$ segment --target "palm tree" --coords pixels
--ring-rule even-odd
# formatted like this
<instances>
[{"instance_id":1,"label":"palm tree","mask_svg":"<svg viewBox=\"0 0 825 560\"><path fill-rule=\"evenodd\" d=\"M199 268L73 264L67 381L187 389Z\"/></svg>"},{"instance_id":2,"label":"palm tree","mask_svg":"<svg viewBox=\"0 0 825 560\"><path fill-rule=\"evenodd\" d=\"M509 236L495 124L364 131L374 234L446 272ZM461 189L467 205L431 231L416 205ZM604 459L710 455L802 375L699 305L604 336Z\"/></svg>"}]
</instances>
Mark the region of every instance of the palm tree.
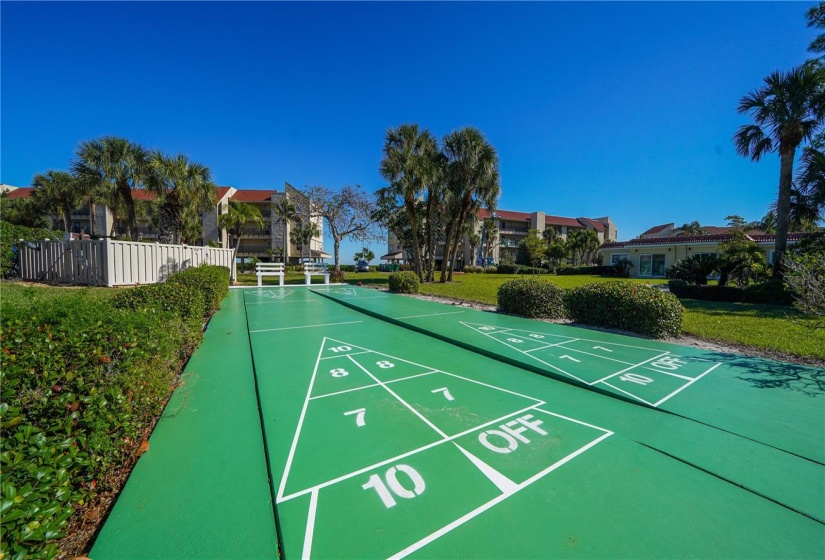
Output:
<instances>
[{"instance_id":1,"label":"palm tree","mask_svg":"<svg viewBox=\"0 0 825 560\"><path fill-rule=\"evenodd\" d=\"M261 230L264 226L264 219L259 209L253 205L230 200L229 204L228 211L218 217L218 225L221 229L234 230L236 236L235 247L236 249L239 245L245 229L250 223L256 226Z\"/></svg>"},{"instance_id":2,"label":"palm tree","mask_svg":"<svg viewBox=\"0 0 825 560\"><path fill-rule=\"evenodd\" d=\"M410 224L414 269L420 280L424 281L419 236L418 219L416 211L416 201L423 194L426 187L433 179L436 171L433 163L437 148L436 141L432 134L425 129L420 131L417 124L404 124L395 129L391 128L387 130L383 151L384 156L380 164L380 174L386 180L390 182L389 191L402 200Z\"/></svg>"},{"instance_id":3,"label":"palm tree","mask_svg":"<svg viewBox=\"0 0 825 560\"><path fill-rule=\"evenodd\" d=\"M698 221L692 221L692 222L683 224L681 227L677 228L678 231L677 236L683 236L681 237L703 235L708 232L702 227Z\"/></svg>"},{"instance_id":4,"label":"palm tree","mask_svg":"<svg viewBox=\"0 0 825 560\"><path fill-rule=\"evenodd\" d=\"M555 228L551 226L552 227L546 227L542 233L542 236L545 242L549 244L557 241L561 236L559 232Z\"/></svg>"},{"instance_id":5,"label":"palm tree","mask_svg":"<svg viewBox=\"0 0 825 560\"><path fill-rule=\"evenodd\" d=\"M470 247L471 251L470 250L472 259L470 265L476 265L477 254L477 250L481 244L482 239L478 232L473 227L473 231L470 231L467 235L467 241Z\"/></svg>"},{"instance_id":6,"label":"palm tree","mask_svg":"<svg viewBox=\"0 0 825 560\"><path fill-rule=\"evenodd\" d=\"M133 240L137 240L137 223L135 207L131 191L144 185L149 174L148 153L144 148L126 139L112 136L106 136L99 139L81 142L76 151L77 160L73 165L73 171L86 180L96 183L108 183L110 187L110 195L124 203L128 216L127 234Z\"/></svg>"},{"instance_id":7,"label":"palm tree","mask_svg":"<svg viewBox=\"0 0 825 560\"><path fill-rule=\"evenodd\" d=\"M774 72L765 78L765 86L741 98L738 108L738 113L750 115L755 123L741 126L734 137L737 152L744 157L749 157L754 161L759 161L765 154L778 151L780 158L779 188L776 208L777 216L777 227L774 268L774 276L782 277L782 262L786 249L790 215L790 204L795 151L805 141L811 141L822 126L825 109L825 69L812 65L803 65L786 72Z\"/></svg>"},{"instance_id":8,"label":"palm tree","mask_svg":"<svg viewBox=\"0 0 825 560\"><path fill-rule=\"evenodd\" d=\"M446 166L447 181L455 201L450 206L450 214L447 218L448 230L445 236L445 249L449 248L449 253L445 252L442 262L440 282L447 281L447 264L455 262L461 240L461 232L465 223L483 204L491 210L495 208L500 194L499 160L496 151L479 130L471 126L449 133L444 139L444 153L447 159ZM449 267L449 280L452 280L453 265ZM452 225L452 233L448 228Z\"/></svg>"},{"instance_id":9,"label":"palm tree","mask_svg":"<svg viewBox=\"0 0 825 560\"><path fill-rule=\"evenodd\" d=\"M201 210L206 210L214 205L216 185L212 182L209 168L199 163L191 162L186 155L179 154L173 157L169 157L158 151L153 151L149 158L149 168L151 172L147 181L147 188L159 196L159 231L175 242L181 241L181 232L186 228L187 241L192 241L200 237L195 230L201 223L199 219Z\"/></svg>"},{"instance_id":10,"label":"palm tree","mask_svg":"<svg viewBox=\"0 0 825 560\"><path fill-rule=\"evenodd\" d=\"M74 175L64 171L50 170L43 174L36 174L32 181L32 186L36 189L33 194L36 200L44 206L57 209L62 215L65 232L71 231L71 213L83 204L84 194L82 186Z\"/></svg>"},{"instance_id":11,"label":"palm tree","mask_svg":"<svg viewBox=\"0 0 825 560\"><path fill-rule=\"evenodd\" d=\"M749 223L746 225L746 229L751 229L760 231L767 234L776 233L776 213L774 210L770 210L761 220Z\"/></svg>"},{"instance_id":12,"label":"palm tree","mask_svg":"<svg viewBox=\"0 0 825 560\"><path fill-rule=\"evenodd\" d=\"M483 220L481 230L482 234L483 252L483 266L486 270L488 260L498 238L499 232L494 220L490 218Z\"/></svg>"},{"instance_id":13,"label":"palm tree","mask_svg":"<svg viewBox=\"0 0 825 560\"><path fill-rule=\"evenodd\" d=\"M282 260L286 263L286 257L288 254L288 241L289 243L287 232L289 222L297 217L297 213L295 205L288 200L286 193L273 205L273 210L277 219L281 222L283 229L282 242L283 240Z\"/></svg>"}]
</instances>

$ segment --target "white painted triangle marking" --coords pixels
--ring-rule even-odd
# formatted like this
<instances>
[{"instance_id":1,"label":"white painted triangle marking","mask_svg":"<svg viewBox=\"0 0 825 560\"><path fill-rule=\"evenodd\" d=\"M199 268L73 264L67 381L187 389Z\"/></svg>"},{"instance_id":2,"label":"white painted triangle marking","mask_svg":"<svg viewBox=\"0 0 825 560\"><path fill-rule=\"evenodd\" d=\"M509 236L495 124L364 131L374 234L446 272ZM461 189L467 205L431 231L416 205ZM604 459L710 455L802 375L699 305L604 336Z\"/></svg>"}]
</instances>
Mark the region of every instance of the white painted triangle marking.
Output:
<instances>
[{"instance_id":1,"label":"white painted triangle marking","mask_svg":"<svg viewBox=\"0 0 825 560\"><path fill-rule=\"evenodd\" d=\"M453 443L490 481L496 485L503 494L508 495L513 493L518 489L518 485L489 465L454 442Z\"/></svg>"}]
</instances>

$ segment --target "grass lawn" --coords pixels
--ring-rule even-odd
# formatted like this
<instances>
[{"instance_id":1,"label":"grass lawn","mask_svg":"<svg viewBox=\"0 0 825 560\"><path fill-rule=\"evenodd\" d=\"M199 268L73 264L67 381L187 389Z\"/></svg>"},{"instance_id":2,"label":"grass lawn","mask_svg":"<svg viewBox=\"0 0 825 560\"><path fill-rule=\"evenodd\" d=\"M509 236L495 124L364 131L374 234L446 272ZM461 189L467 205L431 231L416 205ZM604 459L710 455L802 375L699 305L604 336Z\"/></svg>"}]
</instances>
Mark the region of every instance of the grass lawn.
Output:
<instances>
[{"instance_id":1,"label":"grass lawn","mask_svg":"<svg viewBox=\"0 0 825 560\"><path fill-rule=\"evenodd\" d=\"M683 333L694 337L749 346L768 351L776 351L798 356L825 359L825 329L817 329L813 318L801 314L791 307L755 304L714 302L694 300L681 300L686 310L683 322Z\"/></svg>"},{"instance_id":2,"label":"grass lawn","mask_svg":"<svg viewBox=\"0 0 825 560\"><path fill-rule=\"evenodd\" d=\"M753 304L708 302L692 300L681 300L686 309L682 332L693 337L815 359L825 359L825 329L814 329L814 320L799 313L790 307ZM420 291L424 294L495 305L498 287L505 281L521 275L489 274L461 274L454 276L454 283L440 284L422 284ZM551 282L568 289L595 282L612 282L616 279L590 275L573 275L569 276L539 275L540 280ZM365 285L387 285L389 273L372 272L368 273L347 273L345 282L353 284L360 282ZM286 279L288 283L303 284L305 278L299 273L289 273ZM241 274L239 278L240 283L255 285L257 280L254 274ZM664 284L664 279L629 279L634 282ZM277 277L264 277L264 283L277 284Z\"/></svg>"}]
</instances>

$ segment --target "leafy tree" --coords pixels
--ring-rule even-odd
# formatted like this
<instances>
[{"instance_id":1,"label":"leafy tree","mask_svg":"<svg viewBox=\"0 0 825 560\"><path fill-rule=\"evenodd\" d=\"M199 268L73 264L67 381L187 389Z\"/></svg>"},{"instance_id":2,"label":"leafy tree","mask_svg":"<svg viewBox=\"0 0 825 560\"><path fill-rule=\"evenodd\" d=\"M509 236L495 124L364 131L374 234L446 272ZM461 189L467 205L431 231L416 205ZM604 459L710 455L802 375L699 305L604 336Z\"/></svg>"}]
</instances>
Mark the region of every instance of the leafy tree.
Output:
<instances>
[{"instance_id":1,"label":"leafy tree","mask_svg":"<svg viewBox=\"0 0 825 560\"><path fill-rule=\"evenodd\" d=\"M72 167L74 172L88 182L96 184L108 184L108 194L114 201L122 203L125 207L128 218L127 235L133 240L137 240L137 222L135 206L131 191L145 185L149 172L148 152L141 146L126 139L112 136L105 136L99 139L81 142L76 151L77 160Z\"/></svg>"},{"instance_id":2,"label":"leafy tree","mask_svg":"<svg viewBox=\"0 0 825 560\"><path fill-rule=\"evenodd\" d=\"M553 227L548 227L542 232L542 236L546 243L549 244L553 243L561 239L561 234Z\"/></svg>"},{"instance_id":3,"label":"leafy tree","mask_svg":"<svg viewBox=\"0 0 825 560\"><path fill-rule=\"evenodd\" d=\"M310 219L305 221L299 218L297 223L290 233L290 239L297 247L301 256L302 261L306 262L307 258L311 259L311 239L321 234L317 224ZM306 248L308 256L303 255Z\"/></svg>"},{"instance_id":4,"label":"leafy tree","mask_svg":"<svg viewBox=\"0 0 825 560\"><path fill-rule=\"evenodd\" d=\"M477 251L481 244L481 237L474 227L473 230L468 233L466 237L468 245L470 246L470 251L472 258L470 264L475 265L476 263Z\"/></svg>"},{"instance_id":5,"label":"leafy tree","mask_svg":"<svg viewBox=\"0 0 825 560\"><path fill-rule=\"evenodd\" d=\"M733 228L742 229L748 224L745 219L738 215L730 215L725 218L728 226Z\"/></svg>"},{"instance_id":6,"label":"leafy tree","mask_svg":"<svg viewBox=\"0 0 825 560\"><path fill-rule=\"evenodd\" d=\"M786 249L790 217L790 205L795 152L803 142L812 140L822 126L825 109L825 69L815 65L803 65L786 72L775 72L766 77L764 86L741 98L738 108L740 114L750 115L755 123L740 127L733 139L739 155L758 161L767 153L778 152L780 157L779 189L776 208L777 222L774 275L778 277L782 276L782 263Z\"/></svg>"},{"instance_id":7,"label":"leafy tree","mask_svg":"<svg viewBox=\"0 0 825 560\"><path fill-rule=\"evenodd\" d=\"M527 261L522 264L528 264L532 267L539 267L547 249L547 245L543 238L539 235L537 230L530 229L527 236L519 245L519 250L518 254L521 261Z\"/></svg>"},{"instance_id":8,"label":"leafy tree","mask_svg":"<svg viewBox=\"0 0 825 560\"><path fill-rule=\"evenodd\" d=\"M297 213L295 205L290 201L285 193L273 206L273 210L277 220L282 226L282 246L280 255L282 259L282 262L286 262L286 257L288 254L288 244L289 242L287 232L289 222L297 217Z\"/></svg>"},{"instance_id":9,"label":"leafy tree","mask_svg":"<svg viewBox=\"0 0 825 560\"><path fill-rule=\"evenodd\" d=\"M681 227L677 228L678 231L677 236L683 236L681 237L692 236L705 235L708 231L702 227L698 221L692 221L692 222L683 224Z\"/></svg>"},{"instance_id":10,"label":"leafy tree","mask_svg":"<svg viewBox=\"0 0 825 560\"><path fill-rule=\"evenodd\" d=\"M230 200L227 212L218 216L218 226L223 229L234 231L236 237L235 248L239 247L240 241L243 236L245 230L250 223L260 229L264 227L264 219L259 209L253 205L232 200Z\"/></svg>"},{"instance_id":11,"label":"leafy tree","mask_svg":"<svg viewBox=\"0 0 825 560\"><path fill-rule=\"evenodd\" d=\"M734 279L741 288L751 280L755 280L767 273L767 261L758 244L749 238L741 228L735 228L728 235L728 239L717 245L721 255L721 261L718 267L720 273L719 286L726 285L729 279Z\"/></svg>"},{"instance_id":12,"label":"leafy tree","mask_svg":"<svg viewBox=\"0 0 825 560\"><path fill-rule=\"evenodd\" d=\"M7 190L0 193L0 216L3 220L15 225L19 225L32 228L49 228L52 224L49 223L45 215L47 211L43 206L42 202L31 197L11 199Z\"/></svg>"},{"instance_id":13,"label":"leafy tree","mask_svg":"<svg viewBox=\"0 0 825 560\"><path fill-rule=\"evenodd\" d=\"M354 241L362 241L377 238L377 232L371 215L374 204L373 198L365 193L359 185L345 185L336 191L322 186L309 187L303 193L309 201L313 214L320 216L326 221L329 233L333 240L334 252L334 271L340 271L339 256L341 241L348 239Z\"/></svg>"},{"instance_id":14,"label":"leafy tree","mask_svg":"<svg viewBox=\"0 0 825 560\"><path fill-rule=\"evenodd\" d=\"M561 238L558 239L548 244L547 249L545 254L553 267L554 268L558 268L570 255L570 249L567 242Z\"/></svg>"},{"instance_id":15,"label":"leafy tree","mask_svg":"<svg viewBox=\"0 0 825 560\"><path fill-rule=\"evenodd\" d=\"M409 225L414 270L420 281L424 280L422 264L417 200L424 192L428 184L435 180L437 173L435 157L438 151L435 138L428 130L419 130L417 124L404 124L395 129L390 128L386 133L380 170L381 176L391 184L384 193L401 199Z\"/></svg>"},{"instance_id":16,"label":"leafy tree","mask_svg":"<svg viewBox=\"0 0 825 560\"><path fill-rule=\"evenodd\" d=\"M574 263L577 257L579 264L589 263L594 255L598 250L599 245L598 236L596 232L592 230L578 229L574 229L568 235L568 246L573 256Z\"/></svg>"},{"instance_id":17,"label":"leafy tree","mask_svg":"<svg viewBox=\"0 0 825 560\"><path fill-rule=\"evenodd\" d=\"M807 12L808 27L811 27L821 29L825 29L825 2L820 2L819 4L810 8ZM825 33L820 33L809 46L808 51L814 53L818 53L823 56L825 56Z\"/></svg>"},{"instance_id":18,"label":"leafy tree","mask_svg":"<svg viewBox=\"0 0 825 560\"><path fill-rule=\"evenodd\" d=\"M445 232L444 256L442 261L440 283L452 279L453 266L449 267L449 276L447 270L448 263L455 263L462 238L461 233L465 223L483 205L490 209L494 209L500 194L499 158L495 150L478 129L471 127L467 127L448 134L443 141L446 160L446 173L448 188L452 195L453 202L448 207L447 228Z\"/></svg>"},{"instance_id":19,"label":"leafy tree","mask_svg":"<svg viewBox=\"0 0 825 560\"><path fill-rule=\"evenodd\" d=\"M761 220L750 223L746 225L747 229L754 229L768 234L776 232L776 213L774 210L770 210Z\"/></svg>"},{"instance_id":20,"label":"leafy tree","mask_svg":"<svg viewBox=\"0 0 825 560\"><path fill-rule=\"evenodd\" d=\"M176 243L182 240L192 243L202 236L202 223L200 217L201 210L207 210L215 204L216 185L211 179L211 170L203 164L190 161L188 157L182 154L170 157L155 149L149 156L148 163L150 172L147 179L147 188L158 196L158 230L162 239Z\"/></svg>"},{"instance_id":21,"label":"leafy tree","mask_svg":"<svg viewBox=\"0 0 825 560\"><path fill-rule=\"evenodd\" d=\"M35 175L32 181L32 185L35 189L32 196L39 202L41 206L56 209L62 217L65 231L71 231L71 213L83 204L84 193L81 185L73 175L64 171L49 170L45 173Z\"/></svg>"},{"instance_id":22,"label":"leafy tree","mask_svg":"<svg viewBox=\"0 0 825 560\"><path fill-rule=\"evenodd\" d=\"M375 258L375 253L366 247L363 247L362 251L355 253L354 256L356 260L364 260L368 263Z\"/></svg>"}]
</instances>

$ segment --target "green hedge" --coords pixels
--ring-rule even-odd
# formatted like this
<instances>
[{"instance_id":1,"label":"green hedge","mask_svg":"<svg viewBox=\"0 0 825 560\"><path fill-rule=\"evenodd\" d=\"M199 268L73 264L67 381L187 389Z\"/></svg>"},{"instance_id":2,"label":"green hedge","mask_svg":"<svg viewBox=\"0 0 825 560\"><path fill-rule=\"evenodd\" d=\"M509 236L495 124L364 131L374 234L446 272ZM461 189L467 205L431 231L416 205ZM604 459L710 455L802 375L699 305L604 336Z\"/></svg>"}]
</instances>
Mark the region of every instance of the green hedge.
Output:
<instances>
[{"instance_id":1,"label":"green hedge","mask_svg":"<svg viewBox=\"0 0 825 560\"><path fill-rule=\"evenodd\" d=\"M521 278L504 282L499 288L497 294L498 311L533 318L545 318L556 319L565 317L564 294L564 289L550 282L529 278Z\"/></svg>"},{"instance_id":2,"label":"green hedge","mask_svg":"<svg viewBox=\"0 0 825 560\"><path fill-rule=\"evenodd\" d=\"M543 268L538 268L515 264L499 264L497 268L497 272L503 274L548 274L548 270Z\"/></svg>"},{"instance_id":3,"label":"green hedge","mask_svg":"<svg viewBox=\"0 0 825 560\"><path fill-rule=\"evenodd\" d=\"M178 373L199 342L205 309L214 307L214 298L226 294L225 283L218 273L228 275L227 269L205 267L175 276L166 283L119 290L5 286L0 359L0 457L3 530L0 539L0 558L53 558L58 554L57 541L63 537L71 514L100 490L117 490L107 486L111 469L129 463L147 428L159 414Z\"/></svg>"},{"instance_id":4,"label":"green hedge","mask_svg":"<svg viewBox=\"0 0 825 560\"><path fill-rule=\"evenodd\" d=\"M48 230L42 229L35 229L11 224L5 221L0 220L0 273L3 277L7 277L11 270L13 261L13 255L12 246L21 239L31 240L54 239ZM62 232L57 234L62 236Z\"/></svg>"},{"instance_id":5,"label":"green hedge","mask_svg":"<svg viewBox=\"0 0 825 560\"><path fill-rule=\"evenodd\" d=\"M227 295L230 279L230 273L229 268L209 265L203 265L198 267L189 268L172 276L167 280L165 284L190 286L202 292L204 297L204 317L210 316L220 307L220 301Z\"/></svg>"},{"instance_id":6,"label":"green hedge","mask_svg":"<svg viewBox=\"0 0 825 560\"><path fill-rule=\"evenodd\" d=\"M673 295L647 285L628 282L609 282L611 283L588 284L569 291L565 299L565 303L570 319L584 324L624 330L659 338L667 336L680 336L682 321L682 307L678 299Z\"/></svg>"},{"instance_id":7,"label":"green hedge","mask_svg":"<svg viewBox=\"0 0 825 560\"><path fill-rule=\"evenodd\" d=\"M389 290L393 292L402 293L408 293L417 294L419 291L419 278L414 272L405 271L389 274Z\"/></svg>"},{"instance_id":8,"label":"green hedge","mask_svg":"<svg viewBox=\"0 0 825 560\"><path fill-rule=\"evenodd\" d=\"M607 276L616 275L613 266L600 265L594 266L564 267L562 267L556 270L556 275L605 275Z\"/></svg>"},{"instance_id":9,"label":"green hedge","mask_svg":"<svg viewBox=\"0 0 825 560\"><path fill-rule=\"evenodd\" d=\"M709 286L691 284L682 280L669 280L668 285L671 293L680 298L722 302L735 302L780 305L792 305L794 301L793 293L782 280L773 280L750 285L744 288L739 288L735 286Z\"/></svg>"}]
</instances>

